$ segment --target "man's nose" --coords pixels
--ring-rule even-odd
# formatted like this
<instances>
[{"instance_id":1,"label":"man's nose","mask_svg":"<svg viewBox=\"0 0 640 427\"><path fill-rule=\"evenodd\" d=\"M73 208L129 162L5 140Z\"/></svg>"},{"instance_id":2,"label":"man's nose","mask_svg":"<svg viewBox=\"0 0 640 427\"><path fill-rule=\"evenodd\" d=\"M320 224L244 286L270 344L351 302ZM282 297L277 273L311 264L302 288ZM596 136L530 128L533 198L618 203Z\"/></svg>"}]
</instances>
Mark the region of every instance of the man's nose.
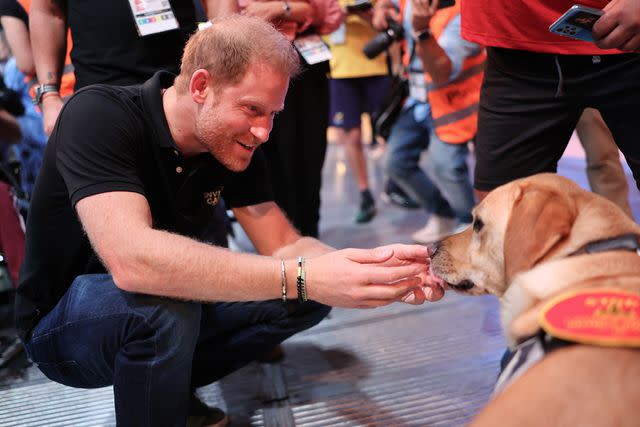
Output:
<instances>
[{"instance_id":1,"label":"man's nose","mask_svg":"<svg viewBox=\"0 0 640 427\"><path fill-rule=\"evenodd\" d=\"M270 129L262 126L251 126L250 131L255 138L261 143L263 143L267 141L269 137Z\"/></svg>"}]
</instances>

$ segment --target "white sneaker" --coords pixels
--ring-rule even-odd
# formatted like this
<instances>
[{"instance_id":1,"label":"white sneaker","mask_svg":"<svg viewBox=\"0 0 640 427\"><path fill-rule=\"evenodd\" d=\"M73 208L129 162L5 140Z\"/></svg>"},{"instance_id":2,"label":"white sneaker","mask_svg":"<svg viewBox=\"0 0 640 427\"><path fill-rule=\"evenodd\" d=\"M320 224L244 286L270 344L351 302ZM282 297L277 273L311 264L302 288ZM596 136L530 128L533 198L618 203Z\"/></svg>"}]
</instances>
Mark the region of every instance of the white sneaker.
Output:
<instances>
[{"instance_id":1,"label":"white sneaker","mask_svg":"<svg viewBox=\"0 0 640 427\"><path fill-rule=\"evenodd\" d=\"M431 215L425 226L412 234L412 238L415 242L424 244L434 242L439 240L454 233L457 222L455 218L442 217L435 215Z\"/></svg>"},{"instance_id":2,"label":"white sneaker","mask_svg":"<svg viewBox=\"0 0 640 427\"><path fill-rule=\"evenodd\" d=\"M470 226L473 224L469 223L459 223L455 228L452 234L457 234L465 230Z\"/></svg>"}]
</instances>

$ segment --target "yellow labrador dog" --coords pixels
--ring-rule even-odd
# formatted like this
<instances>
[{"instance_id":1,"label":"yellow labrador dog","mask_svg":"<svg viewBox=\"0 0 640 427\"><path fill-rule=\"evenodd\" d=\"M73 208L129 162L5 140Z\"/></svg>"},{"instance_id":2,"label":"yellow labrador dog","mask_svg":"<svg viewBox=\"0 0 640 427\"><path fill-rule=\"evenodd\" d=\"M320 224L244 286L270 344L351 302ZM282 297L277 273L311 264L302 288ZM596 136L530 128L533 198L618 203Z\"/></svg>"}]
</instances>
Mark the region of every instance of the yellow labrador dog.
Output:
<instances>
[{"instance_id":1,"label":"yellow labrador dog","mask_svg":"<svg viewBox=\"0 0 640 427\"><path fill-rule=\"evenodd\" d=\"M520 360L514 365L531 365L512 380L500 378L501 389L473 422L473 426L640 426L640 352L638 339L640 328L640 253L639 249L640 228L614 204L599 196L583 190L572 181L554 174L541 174L515 181L494 190L475 208L473 224L466 230L433 245L430 249L432 274L447 283L450 288L470 295L493 294L500 298L502 326L510 346L514 350L535 340L540 358L531 363ZM599 308L594 308L588 321L594 322L595 316L605 315L626 322L633 337L614 340L601 336L576 343L562 335L560 339L541 329L541 318L553 298L586 290L593 291L623 291L623 299L596 297L583 299L590 304L605 304Z\"/></svg>"}]
</instances>

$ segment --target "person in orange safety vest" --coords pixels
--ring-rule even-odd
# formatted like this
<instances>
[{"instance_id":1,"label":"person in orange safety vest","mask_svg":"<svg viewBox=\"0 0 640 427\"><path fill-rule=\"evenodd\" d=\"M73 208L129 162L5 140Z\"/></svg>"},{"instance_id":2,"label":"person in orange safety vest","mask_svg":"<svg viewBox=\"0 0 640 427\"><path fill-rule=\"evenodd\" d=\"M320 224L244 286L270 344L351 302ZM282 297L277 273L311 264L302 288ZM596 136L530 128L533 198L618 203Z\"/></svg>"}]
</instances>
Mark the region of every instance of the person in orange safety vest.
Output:
<instances>
[{"instance_id":1,"label":"person in orange safety vest","mask_svg":"<svg viewBox=\"0 0 640 427\"><path fill-rule=\"evenodd\" d=\"M472 219L471 211L475 203L467 161L469 152L468 145L475 135L477 127L477 113L483 66L486 54L482 46L462 40L460 33L460 5L455 4L440 8L426 0L399 1L395 6L391 0L384 0L375 7L374 25L381 30L385 28L387 17L403 24L407 46L405 50L404 63L408 75L410 94L388 140L387 170L391 178L406 192L420 202L429 216L426 225L411 236L418 243L433 242L468 226ZM419 166L421 154L428 149L426 166L429 175Z\"/></svg>"}]
</instances>

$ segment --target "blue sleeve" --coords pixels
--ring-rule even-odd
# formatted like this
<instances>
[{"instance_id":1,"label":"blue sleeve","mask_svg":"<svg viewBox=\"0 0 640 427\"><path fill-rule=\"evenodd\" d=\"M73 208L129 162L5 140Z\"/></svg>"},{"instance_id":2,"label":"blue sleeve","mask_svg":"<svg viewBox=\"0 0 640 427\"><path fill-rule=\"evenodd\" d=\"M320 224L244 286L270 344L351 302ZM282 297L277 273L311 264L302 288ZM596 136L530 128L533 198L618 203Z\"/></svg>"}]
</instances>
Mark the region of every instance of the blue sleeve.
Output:
<instances>
[{"instance_id":1,"label":"blue sleeve","mask_svg":"<svg viewBox=\"0 0 640 427\"><path fill-rule=\"evenodd\" d=\"M481 52L482 47L475 43L464 40L461 36L461 20L459 14L448 23L438 41L439 44L448 56L452 63L452 67L450 76L450 80L454 79L460 74L464 60L469 57L475 56Z\"/></svg>"}]
</instances>

